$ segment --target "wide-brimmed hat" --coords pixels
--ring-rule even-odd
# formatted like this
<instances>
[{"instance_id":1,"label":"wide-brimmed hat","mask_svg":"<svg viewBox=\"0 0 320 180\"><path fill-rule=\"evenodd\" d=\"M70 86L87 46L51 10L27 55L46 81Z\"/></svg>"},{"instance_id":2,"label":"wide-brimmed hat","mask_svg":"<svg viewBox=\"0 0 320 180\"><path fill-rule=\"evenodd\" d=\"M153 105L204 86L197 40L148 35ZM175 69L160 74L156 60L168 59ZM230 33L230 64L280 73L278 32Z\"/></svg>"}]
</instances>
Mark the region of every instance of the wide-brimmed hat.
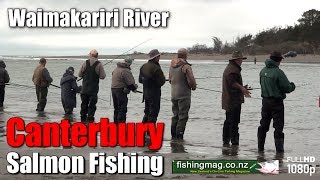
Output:
<instances>
[{"instance_id":1,"label":"wide-brimmed hat","mask_svg":"<svg viewBox=\"0 0 320 180\"><path fill-rule=\"evenodd\" d=\"M129 65L131 65L133 63L134 59L132 57L128 56L127 55L124 59L124 62L128 64Z\"/></svg>"},{"instance_id":2,"label":"wide-brimmed hat","mask_svg":"<svg viewBox=\"0 0 320 180\"><path fill-rule=\"evenodd\" d=\"M240 51L235 51L234 53L233 51L232 57L233 58L229 60L233 60L242 59L243 60L248 58L246 57L244 57Z\"/></svg>"},{"instance_id":3,"label":"wide-brimmed hat","mask_svg":"<svg viewBox=\"0 0 320 180\"><path fill-rule=\"evenodd\" d=\"M150 51L149 54L149 59L147 60L151 60L161 55L159 51L157 50L159 49L154 49Z\"/></svg>"}]
</instances>

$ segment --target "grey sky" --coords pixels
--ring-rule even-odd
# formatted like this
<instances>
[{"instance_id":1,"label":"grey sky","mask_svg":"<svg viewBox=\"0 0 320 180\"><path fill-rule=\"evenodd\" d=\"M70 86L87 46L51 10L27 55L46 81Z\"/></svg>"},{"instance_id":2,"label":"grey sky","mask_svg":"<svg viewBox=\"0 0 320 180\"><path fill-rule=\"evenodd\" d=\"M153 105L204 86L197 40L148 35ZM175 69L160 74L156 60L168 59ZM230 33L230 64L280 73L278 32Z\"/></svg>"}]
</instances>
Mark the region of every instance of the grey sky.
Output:
<instances>
[{"instance_id":1,"label":"grey sky","mask_svg":"<svg viewBox=\"0 0 320 180\"><path fill-rule=\"evenodd\" d=\"M211 36L218 36L224 41L232 41L236 36L250 33L255 34L261 30L277 26L294 25L303 12L313 8L320 7L320 0L307 0L303 1L299 0L266 0L262 1L254 0L145 0L120 0L116 1L106 0L29 0L0 0L0 54L7 55L82 55L87 54L90 49L95 48L102 54L118 54L152 37L152 40L134 50L139 51L146 52L153 48L157 48L161 51L168 51L172 52L181 47L189 47L196 43L212 45ZM96 11L102 8L109 10L116 8L140 8L146 11L170 11L171 15L169 21L169 26L166 28L138 28L134 29L118 28L108 28L68 29L56 28L52 29L44 28L9 28L8 21L7 8L26 8L30 11L39 8L46 10L59 11L69 11L70 8L76 8L81 11Z\"/></svg>"}]
</instances>

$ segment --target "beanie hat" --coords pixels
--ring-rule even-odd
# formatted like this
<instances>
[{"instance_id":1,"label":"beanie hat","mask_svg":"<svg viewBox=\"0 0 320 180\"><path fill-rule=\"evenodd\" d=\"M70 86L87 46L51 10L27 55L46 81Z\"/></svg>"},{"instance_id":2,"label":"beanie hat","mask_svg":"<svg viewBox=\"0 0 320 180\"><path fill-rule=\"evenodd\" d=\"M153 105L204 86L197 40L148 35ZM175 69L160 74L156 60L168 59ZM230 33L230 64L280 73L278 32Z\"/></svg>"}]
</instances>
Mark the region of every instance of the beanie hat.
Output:
<instances>
[{"instance_id":1,"label":"beanie hat","mask_svg":"<svg viewBox=\"0 0 320 180\"><path fill-rule=\"evenodd\" d=\"M134 59L129 56L127 56L124 58L124 62L128 64L129 65L131 65L133 63Z\"/></svg>"}]
</instances>

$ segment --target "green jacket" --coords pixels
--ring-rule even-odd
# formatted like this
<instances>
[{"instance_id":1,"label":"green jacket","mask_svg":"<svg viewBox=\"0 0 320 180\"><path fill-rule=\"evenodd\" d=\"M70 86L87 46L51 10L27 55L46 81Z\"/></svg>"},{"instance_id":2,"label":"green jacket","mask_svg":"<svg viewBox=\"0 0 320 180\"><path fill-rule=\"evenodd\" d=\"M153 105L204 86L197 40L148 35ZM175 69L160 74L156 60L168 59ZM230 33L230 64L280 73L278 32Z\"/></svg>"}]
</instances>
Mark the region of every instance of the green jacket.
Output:
<instances>
[{"instance_id":1,"label":"green jacket","mask_svg":"<svg viewBox=\"0 0 320 180\"><path fill-rule=\"evenodd\" d=\"M265 62L266 67L263 68L260 73L261 97L270 97L286 99L286 93L289 93L295 90L295 84L289 81L284 72L280 69L279 68L275 61L271 60L272 59L267 59Z\"/></svg>"}]
</instances>

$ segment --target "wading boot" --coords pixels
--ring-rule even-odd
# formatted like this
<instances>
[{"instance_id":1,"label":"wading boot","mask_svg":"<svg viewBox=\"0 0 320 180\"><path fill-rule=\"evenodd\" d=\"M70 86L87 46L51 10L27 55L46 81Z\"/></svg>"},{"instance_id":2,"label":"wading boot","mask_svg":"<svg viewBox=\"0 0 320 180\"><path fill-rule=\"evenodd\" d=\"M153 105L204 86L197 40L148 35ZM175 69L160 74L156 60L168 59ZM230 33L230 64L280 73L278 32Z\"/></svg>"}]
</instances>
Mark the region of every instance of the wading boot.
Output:
<instances>
[{"instance_id":1,"label":"wading boot","mask_svg":"<svg viewBox=\"0 0 320 180\"><path fill-rule=\"evenodd\" d=\"M261 133L261 130L260 132L258 128L258 135L257 133L258 141L258 152L264 152L264 148L266 135L267 134Z\"/></svg>"},{"instance_id":2,"label":"wading boot","mask_svg":"<svg viewBox=\"0 0 320 180\"><path fill-rule=\"evenodd\" d=\"M184 133L183 132L179 132L177 135L177 139L179 140L183 140L183 137Z\"/></svg>"},{"instance_id":3,"label":"wading boot","mask_svg":"<svg viewBox=\"0 0 320 180\"><path fill-rule=\"evenodd\" d=\"M233 146L238 146L239 144L239 133L237 134L233 137L231 138L231 142Z\"/></svg>"},{"instance_id":4,"label":"wading boot","mask_svg":"<svg viewBox=\"0 0 320 180\"><path fill-rule=\"evenodd\" d=\"M223 137L223 147L229 147L230 139L230 138Z\"/></svg>"},{"instance_id":5,"label":"wading boot","mask_svg":"<svg viewBox=\"0 0 320 180\"><path fill-rule=\"evenodd\" d=\"M83 123L87 123L87 117L85 116L81 116L81 122Z\"/></svg>"},{"instance_id":6,"label":"wading boot","mask_svg":"<svg viewBox=\"0 0 320 180\"><path fill-rule=\"evenodd\" d=\"M177 138L176 127L175 126L171 126L171 135L172 139L176 139Z\"/></svg>"},{"instance_id":7,"label":"wading boot","mask_svg":"<svg viewBox=\"0 0 320 180\"><path fill-rule=\"evenodd\" d=\"M145 114L142 120L142 123L147 123L148 121L148 116Z\"/></svg>"},{"instance_id":8,"label":"wading boot","mask_svg":"<svg viewBox=\"0 0 320 180\"><path fill-rule=\"evenodd\" d=\"M284 151L284 146L283 148L284 144L284 138L277 138L276 140L275 138L275 142L276 152L279 153L283 153Z\"/></svg>"}]
</instances>

